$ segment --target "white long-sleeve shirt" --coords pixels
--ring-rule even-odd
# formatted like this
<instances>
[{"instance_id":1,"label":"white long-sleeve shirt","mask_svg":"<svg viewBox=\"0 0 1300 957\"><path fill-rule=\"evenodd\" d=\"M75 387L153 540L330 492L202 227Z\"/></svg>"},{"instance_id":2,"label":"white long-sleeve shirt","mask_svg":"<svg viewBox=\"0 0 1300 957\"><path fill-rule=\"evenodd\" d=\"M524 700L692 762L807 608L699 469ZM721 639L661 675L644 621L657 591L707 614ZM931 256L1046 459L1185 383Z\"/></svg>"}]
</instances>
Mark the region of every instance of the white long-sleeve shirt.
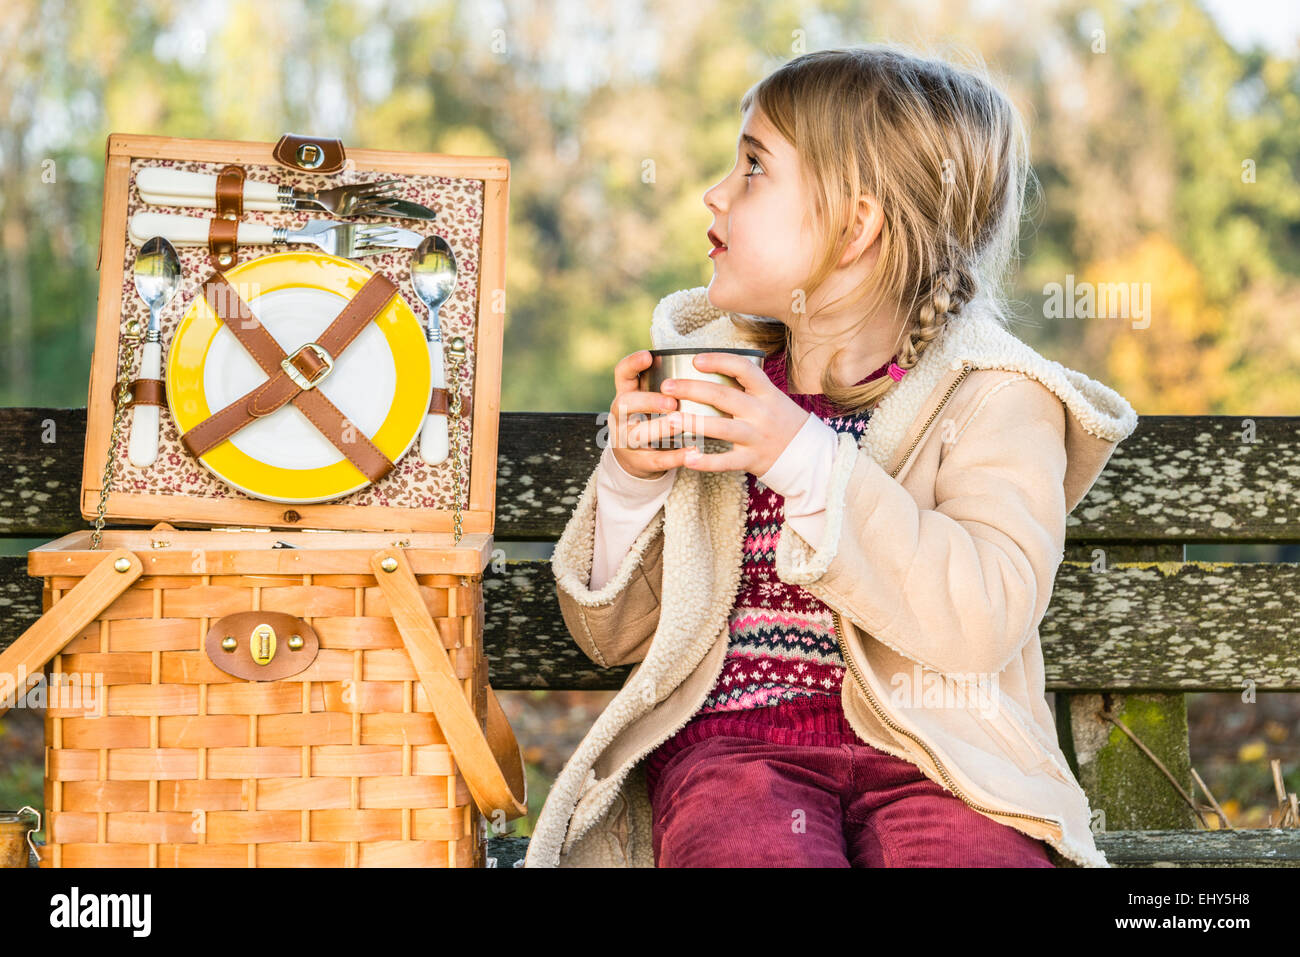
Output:
<instances>
[{"instance_id":1,"label":"white long-sleeve shirt","mask_svg":"<svg viewBox=\"0 0 1300 957\"><path fill-rule=\"evenodd\" d=\"M589 588L595 590L607 583L627 555L633 542L655 516L667 497L680 467L676 467L655 478L643 479L631 475L619 464L611 446L605 446L599 463L596 490L597 501L593 565ZM784 517L801 537L813 545L820 545L825 525L825 502L833 458L840 434L810 411L807 419L768 471L757 477L758 482L784 496Z\"/></svg>"}]
</instances>

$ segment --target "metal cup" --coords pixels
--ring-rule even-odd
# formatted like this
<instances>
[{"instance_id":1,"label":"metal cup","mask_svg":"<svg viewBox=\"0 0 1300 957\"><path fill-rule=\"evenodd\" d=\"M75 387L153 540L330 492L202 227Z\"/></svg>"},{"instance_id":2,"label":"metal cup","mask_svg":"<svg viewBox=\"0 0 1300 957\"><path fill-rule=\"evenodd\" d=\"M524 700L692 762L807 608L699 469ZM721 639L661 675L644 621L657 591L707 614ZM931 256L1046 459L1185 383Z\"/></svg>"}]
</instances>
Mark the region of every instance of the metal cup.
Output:
<instances>
[{"instance_id":1,"label":"metal cup","mask_svg":"<svg viewBox=\"0 0 1300 957\"><path fill-rule=\"evenodd\" d=\"M31 859L38 858L38 853L31 837L32 832L40 829L40 815L31 806L26 806L16 812L0 811L0 868L27 868ZM23 819L26 814L35 819L33 824Z\"/></svg>"},{"instance_id":2,"label":"metal cup","mask_svg":"<svg viewBox=\"0 0 1300 957\"><path fill-rule=\"evenodd\" d=\"M766 355L763 350L735 348L673 348L667 349L651 350L652 364L639 374L639 389L643 391L661 392L664 381L670 379L689 379L717 383L735 388L742 388L734 377L714 372L701 371L693 365L696 355L713 352L743 355L760 368ZM679 448L685 445L699 445L702 452L707 451L704 442L723 452L732 446L725 440L683 432L663 438L654 448ZM730 414L708 404L678 397L678 411L684 414L733 418ZM653 413L650 418L658 418L661 413Z\"/></svg>"}]
</instances>

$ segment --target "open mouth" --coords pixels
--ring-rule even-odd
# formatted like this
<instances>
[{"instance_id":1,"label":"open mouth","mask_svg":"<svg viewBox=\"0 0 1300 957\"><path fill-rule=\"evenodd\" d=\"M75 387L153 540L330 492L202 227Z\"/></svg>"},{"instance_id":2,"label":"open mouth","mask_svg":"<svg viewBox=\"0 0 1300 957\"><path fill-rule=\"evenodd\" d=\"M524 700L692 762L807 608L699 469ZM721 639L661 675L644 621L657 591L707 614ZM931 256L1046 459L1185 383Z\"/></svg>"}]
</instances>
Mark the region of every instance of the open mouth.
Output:
<instances>
[{"instance_id":1,"label":"open mouth","mask_svg":"<svg viewBox=\"0 0 1300 957\"><path fill-rule=\"evenodd\" d=\"M727 246L710 230L708 234L708 237L712 243L715 251L727 249Z\"/></svg>"}]
</instances>

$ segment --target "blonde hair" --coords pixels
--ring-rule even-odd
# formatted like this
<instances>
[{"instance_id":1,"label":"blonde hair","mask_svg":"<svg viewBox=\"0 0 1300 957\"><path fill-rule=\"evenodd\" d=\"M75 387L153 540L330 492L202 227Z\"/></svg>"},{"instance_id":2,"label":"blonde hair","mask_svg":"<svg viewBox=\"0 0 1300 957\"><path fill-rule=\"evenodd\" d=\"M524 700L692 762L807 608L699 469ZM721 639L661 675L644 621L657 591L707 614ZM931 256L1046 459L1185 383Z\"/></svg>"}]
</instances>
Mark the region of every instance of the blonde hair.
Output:
<instances>
[{"instance_id":1,"label":"blonde hair","mask_svg":"<svg viewBox=\"0 0 1300 957\"><path fill-rule=\"evenodd\" d=\"M800 55L760 81L741 98L742 116L754 105L767 121L795 147L803 165L814 221L824 239L818 263L802 288L806 302L835 270L861 194L875 195L883 209L879 258L870 276L849 294L850 301L906 316L898 365L910 370L930 344L978 292L989 297L994 316L1005 325L999 294L1007 269L1017 254L1023 192L1031 180L1026 129L1013 103L995 87L982 63L972 69L917 54L894 44L877 43ZM831 379L834 356L823 367L820 390L832 403L858 413L876 404L896 383L888 374L863 385L840 386ZM788 326L733 312L732 317L743 333L769 354L793 345L796 333Z\"/></svg>"}]
</instances>

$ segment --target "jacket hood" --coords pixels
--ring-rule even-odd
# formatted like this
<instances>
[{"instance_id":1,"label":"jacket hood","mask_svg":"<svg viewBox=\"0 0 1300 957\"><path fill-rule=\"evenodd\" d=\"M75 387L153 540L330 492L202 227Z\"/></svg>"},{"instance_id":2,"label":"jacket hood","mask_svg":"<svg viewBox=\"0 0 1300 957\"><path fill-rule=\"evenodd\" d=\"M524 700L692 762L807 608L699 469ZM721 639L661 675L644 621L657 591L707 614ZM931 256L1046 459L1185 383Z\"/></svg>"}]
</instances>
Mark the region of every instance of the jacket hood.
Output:
<instances>
[{"instance_id":1,"label":"jacket hood","mask_svg":"<svg viewBox=\"0 0 1300 957\"><path fill-rule=\"evenodd\" d=\"M933 392L966 364L978 369L997 369L1028 375L1053 392L1065 406L1067 470L1064 484L1067 514L1073 511L1100 475L1116 445L1136 429L1138 416L1130 404L1112 388L1040 354L1001 325L989 296L976 296L944 329L922 354L915 367L879 402L858 444L886 469L897 458L919 415L934 405ZM755 343L732 321L732 314L710 304L705 286L677 291L663 298L654 311L651 326L652 348L755 348Z\"/></svg>"}]
</instances>

